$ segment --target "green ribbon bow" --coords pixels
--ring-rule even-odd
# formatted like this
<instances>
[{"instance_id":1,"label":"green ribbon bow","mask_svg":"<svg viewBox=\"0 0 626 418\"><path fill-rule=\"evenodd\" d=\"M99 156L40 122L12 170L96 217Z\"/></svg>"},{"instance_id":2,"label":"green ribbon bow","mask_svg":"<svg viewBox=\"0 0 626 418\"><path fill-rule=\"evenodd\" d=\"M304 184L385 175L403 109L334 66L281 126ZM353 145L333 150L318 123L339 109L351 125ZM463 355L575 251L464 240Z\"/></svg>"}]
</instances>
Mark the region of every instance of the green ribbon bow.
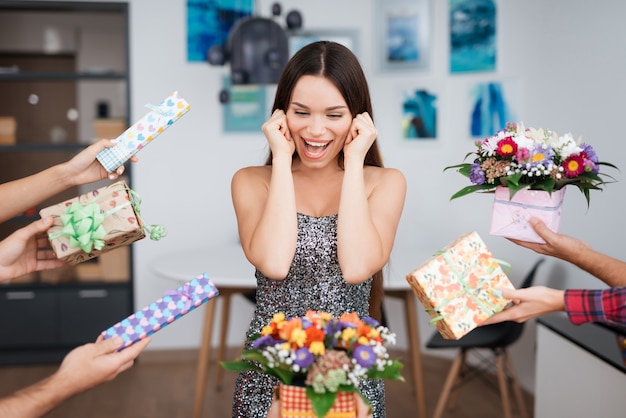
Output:
<instances>
[{"instance_id":1,"label":"green ribbon bow","mask_svg":"<svg viewBox=\"0 0 626 418\"><path fill-rule=\"evenodd\" d=\"M92 249L101 250L105 245L104 237L107 234L102 224L106 216L101 211L99 205L95 203L82 204L78 202L73 202L60 217L63 227L60 232L62 236L69 238L69 245L73 248L81 248L84 252L89 253Z\"/></svg>"}]
</instances>

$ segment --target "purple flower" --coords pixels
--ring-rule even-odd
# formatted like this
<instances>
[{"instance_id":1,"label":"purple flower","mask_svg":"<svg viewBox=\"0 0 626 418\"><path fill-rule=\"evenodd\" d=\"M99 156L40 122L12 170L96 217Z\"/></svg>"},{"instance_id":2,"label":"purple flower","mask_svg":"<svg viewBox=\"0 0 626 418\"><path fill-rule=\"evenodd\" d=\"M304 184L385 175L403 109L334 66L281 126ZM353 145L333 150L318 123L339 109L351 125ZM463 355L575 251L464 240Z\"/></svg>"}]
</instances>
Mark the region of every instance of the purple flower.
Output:
<instances>
[{"instance_id":1,"label":"purple flower","mask_svg":"<svg viewBox=\"0 0 626 418\"><path fill-rule=\"evenodd\" d=\"M482 169L480 164L478 163L473 163L470 169L470 177L469 175L470 181L474 184L481 185L485 183L486 180L485 173Z\"/></svg>"},{"instance_id":2,"label":"purple flower","mask_svg":"<svg viewBox=\"0 0 626 418\"><path fill-rule=\"evenodd\" d=\"M540 164L546 166L553 161L555 154L552 148L548 147L544 149L542 145L538 145L532 150L532 154L529 162L534 168Z\"/></svg>"},{"instance_id":3,"label":"purple flower","mask_svg":"<svg viewBox=\"0 0 626 418\"><path fill-rule=\"evenodd\" d=\"M599 166L596 164L600 161L594 149L589 145L583 143L581 146L583 150L585 171L588 171L597 174L599 171Z\"/></svg>"},{"instance_id":4,"label":"purple flower","mask_svg":"<svg viewBox=\"0 0 626 418\"><path fill-rule=\"evenodd\" d=\"M275 345L281 341L279 341L275 340L271 335L266 335L261 337L260 337L254 341L252 345L254 349L257 349L269 346L271 346Z\"/></svg>"},{"instance_id":5,"label":"purple flower","mask_svg":"<svg viewBox=\"0 0 626 418\"><path fill-rule=\"evenodd\" d=\"M295 352L295 358L294 363L302 368L306 368L312 365L315 360L314 355L310 352L308 348L302 347Z\"/></svg>"},{"instance_id":6,"label":"purple flower","mask_svg":"<svg viewBox=\"0 0 626 418\"><path fill-rule=\"evenodd\" d=\"M362 321L373 328L377 328L380 324L377 320L368 316L363 318L362 317Z\"/></svg>"},{"instance_id":7,"label":"purple flower","mask_svg":"<svg viewBox=\"0 0 626 418\"><path fill-rule=\"evenodd\" d=\"M592 146L584 143L580 145L588 159L595 163L599 162L599 159L595 151Z\"/></svg>"},{"instance_id":8,"label":"purple flower","mask_svg":"<svg viewBox=\"0 0 626 418\"><path fill-rule=\"evenodd\" d=\"M353 357L359 365L365 368L369 368L374 364L376 360L376 356L374 352L372 347L367 345L360 345L356 347L353 353Z\"/></svg>"}]
</instances>

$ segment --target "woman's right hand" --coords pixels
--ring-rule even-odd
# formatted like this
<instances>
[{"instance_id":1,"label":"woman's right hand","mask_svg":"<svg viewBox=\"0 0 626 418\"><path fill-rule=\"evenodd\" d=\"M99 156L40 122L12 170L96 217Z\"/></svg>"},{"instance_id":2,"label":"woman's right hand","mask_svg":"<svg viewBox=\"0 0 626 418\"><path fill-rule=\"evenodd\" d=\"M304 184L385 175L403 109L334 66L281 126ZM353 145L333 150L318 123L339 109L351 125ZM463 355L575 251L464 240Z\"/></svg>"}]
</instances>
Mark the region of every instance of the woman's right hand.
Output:
<instances>
[{"instance_id":1,"label":"woman's right hand","mask_svg":"<svg viewBox=\"0 0 626 418\"><path fill-rule=\"evenodd\" d=\"M295 145L291 137L287 124L286 115L283 110L278 109L273 112L271 117L262 125L262 130L268 141L272 153L275 157L280 154L287 154L290 159L295 150Z\"/></svg>"}]
</instances>

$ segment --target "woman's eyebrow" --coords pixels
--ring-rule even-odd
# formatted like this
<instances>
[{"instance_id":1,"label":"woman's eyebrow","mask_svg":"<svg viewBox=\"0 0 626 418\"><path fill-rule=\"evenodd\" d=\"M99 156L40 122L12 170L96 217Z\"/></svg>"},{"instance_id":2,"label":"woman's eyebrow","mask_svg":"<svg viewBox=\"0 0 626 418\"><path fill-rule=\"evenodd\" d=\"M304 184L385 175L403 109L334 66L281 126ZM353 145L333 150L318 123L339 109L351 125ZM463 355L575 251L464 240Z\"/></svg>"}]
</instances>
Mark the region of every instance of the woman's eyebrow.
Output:
<instances>
[{"instance_id":1,"label":"woman's eyebrow","mask_svg":"<svg viewBox=\"0 0 626 418\"><path fill-rule=\"evenodd\" d=\"M347 109L347 106L342 105L338 105L336 106L332 106L325 109L325 111L333 111L343 109ZM292 102L292 105L303 108L304 109L309 109L309 107L301 103L297 102Z\"/></svg>"}]
</instances>

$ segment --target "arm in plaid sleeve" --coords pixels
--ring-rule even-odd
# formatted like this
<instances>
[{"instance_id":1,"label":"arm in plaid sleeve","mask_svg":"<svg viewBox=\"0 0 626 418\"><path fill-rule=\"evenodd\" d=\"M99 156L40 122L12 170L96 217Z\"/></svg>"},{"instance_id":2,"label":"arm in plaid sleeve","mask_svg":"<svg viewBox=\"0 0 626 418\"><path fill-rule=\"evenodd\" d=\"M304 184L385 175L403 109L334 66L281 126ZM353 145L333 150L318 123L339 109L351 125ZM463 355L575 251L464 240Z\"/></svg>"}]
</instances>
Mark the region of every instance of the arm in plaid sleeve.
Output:
<instances>
[{"instance_id":1,"label":"arm in plaid sleeve","mask_svg":"<svg viewBox=\"0 0 626 418\"><path fill-rule=\"evenodd\" d=\"M626 325L626 287L617 287L600 290L572 289L566 290L564 295L565 307L566 311L571 322L577 325L589 322L601 322L609 324L615 324Z\"/></svg>"}]
</instances>

